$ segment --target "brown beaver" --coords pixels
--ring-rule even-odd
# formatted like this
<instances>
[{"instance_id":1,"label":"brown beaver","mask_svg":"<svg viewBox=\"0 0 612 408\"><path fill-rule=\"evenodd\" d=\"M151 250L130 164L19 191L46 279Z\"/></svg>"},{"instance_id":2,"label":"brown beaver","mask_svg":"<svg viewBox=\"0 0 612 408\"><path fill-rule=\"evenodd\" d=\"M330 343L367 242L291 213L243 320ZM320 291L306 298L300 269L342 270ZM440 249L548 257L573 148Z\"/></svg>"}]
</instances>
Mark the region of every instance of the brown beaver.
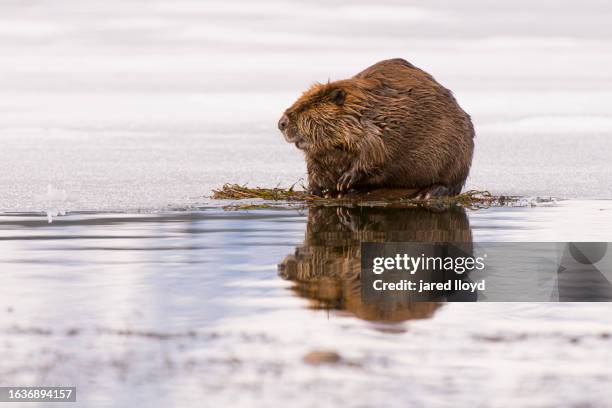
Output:
<instances>
[{"instance_id":1,"label":"brown beaver","mask_svg":"<svg viewBox=\"0 0 612 408\"><path fill-rule=\"evenodd\" d=\"M304 151L307 164L309 187L312 193L334 195L351 190L369 190L379 188L417 188L421 197L455 195L460 192L468 175L472 159L474 131L470 116L463 111L449 90L442 86L430 75L402 59L392 59L379 62L349 79L314 85L285 111L278 125L286 140Z\"/></svg>"}]
</instances>

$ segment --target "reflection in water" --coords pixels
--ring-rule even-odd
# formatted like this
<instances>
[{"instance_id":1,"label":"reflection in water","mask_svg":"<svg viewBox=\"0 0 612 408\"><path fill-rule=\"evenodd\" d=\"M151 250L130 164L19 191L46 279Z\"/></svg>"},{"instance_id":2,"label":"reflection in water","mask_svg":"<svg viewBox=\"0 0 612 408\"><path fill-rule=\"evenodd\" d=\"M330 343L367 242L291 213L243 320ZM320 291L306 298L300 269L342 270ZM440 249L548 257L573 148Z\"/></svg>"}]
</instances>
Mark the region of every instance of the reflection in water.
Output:
<instances>
[{"instance_id":1,"label":"reflection in water","mask_svg":"<svg viewBox=\"0 0 612 408\"><path fill-rule=\"evenodd\" d=\"M287 256L278 267L280 276L296 283L294 290L301 296L310 299L312 308L345 310L362 319L371 320L399 321L431 317L440 304L431 302L411 302L405 297L384 296L377 303L365 303L362 298L360 272L361 242L451 242L468 244L464 249L471 252L472 236L468 218L462 208L455 207L443 212L436 212L421 208L341 207L316 207L310 209L304 243L296 248L294 254Z\"/></svg>"}]
</instances>

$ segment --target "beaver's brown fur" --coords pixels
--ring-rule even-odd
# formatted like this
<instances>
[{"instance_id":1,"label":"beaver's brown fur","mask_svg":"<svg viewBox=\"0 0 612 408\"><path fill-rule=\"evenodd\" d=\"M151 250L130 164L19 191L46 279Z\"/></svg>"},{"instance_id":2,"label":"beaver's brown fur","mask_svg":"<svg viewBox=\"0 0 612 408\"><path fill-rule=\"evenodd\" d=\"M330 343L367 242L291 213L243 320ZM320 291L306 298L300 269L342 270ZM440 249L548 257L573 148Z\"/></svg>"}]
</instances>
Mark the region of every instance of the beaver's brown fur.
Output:
<instances>
[{"instance_id":1,"label":"beaver's brown fur","mask_svg":"<svg viewBox=\"0 0 612 408\"><path fill-rule=\"evenodd\" d=\"M417 188L428 195L454 195L460 192L468 175L472 159L474 131L470 116L461 109L450 91L435 81L433 77L402 59L393 59L379 62L349 79L314 85L286 110L278 125L286 139L305 152L310 189L314 194L329 193L334 194L351 189L370 189L379 187L402 188Z\"/></svg>"}]
</instances>

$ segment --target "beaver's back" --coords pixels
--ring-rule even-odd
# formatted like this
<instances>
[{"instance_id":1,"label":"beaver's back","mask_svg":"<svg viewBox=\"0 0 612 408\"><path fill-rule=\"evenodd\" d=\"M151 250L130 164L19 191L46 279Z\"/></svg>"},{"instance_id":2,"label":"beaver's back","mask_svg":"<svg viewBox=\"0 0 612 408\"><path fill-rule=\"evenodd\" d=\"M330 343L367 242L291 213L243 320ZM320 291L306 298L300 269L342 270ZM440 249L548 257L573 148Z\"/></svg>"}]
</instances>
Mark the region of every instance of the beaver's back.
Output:
<instances>
[{"instance_id":1,"label":"beaver's back","mask_svg":"<svg viewBox=\"0 0 612 408\"><path fill-rule=\"evenodd\" d=\"M369 181L370 185L397 187L415 186L422 187L437 184L445 185L453 195L459 193L467 177L472 159L474 130L469 116L460 107L450 91L441 85L430 75L402 59L393 59L380 62L352 77L364 85L371 94L370 102L363 114L363 120L372 122L382 130L382 137L386 146L388 161L378 176Z\"/></svg>"}]
</instances>

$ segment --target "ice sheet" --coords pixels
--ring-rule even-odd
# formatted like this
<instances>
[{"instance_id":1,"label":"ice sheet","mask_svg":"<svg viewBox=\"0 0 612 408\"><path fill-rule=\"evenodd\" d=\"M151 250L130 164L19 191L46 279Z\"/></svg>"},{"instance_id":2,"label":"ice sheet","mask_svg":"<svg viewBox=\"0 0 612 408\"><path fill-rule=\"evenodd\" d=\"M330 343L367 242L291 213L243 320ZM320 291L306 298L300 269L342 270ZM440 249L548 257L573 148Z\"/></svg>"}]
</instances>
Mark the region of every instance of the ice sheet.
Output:
<instances>
[{"instance_id":1,"label":"ice sheet","mask_svg":"<svg viewBox=\"0 0 612 408\"><path fill-rule=\"evenodd\" d=\"M36 199L50 186L67 192L70 210L155 210L198 205L211 189L227 181L256 185L290 185L306 176L302 155L284 142L275 125L281 113L310 83L346 77L383 58L403 57L430 72L441 82L453 90L462 106L472 115L477 131L476 157L467 188L480 188L503 194L551 195L569 198L612 198L612 168L607 157L612 148L612 99L611 7L604 2L590 1L587 6L566 2L487 4L476 0L459 4L450 1L398 3L390 1L372 3L286 2L165 1L149 2L133 1L81 2L3 2L0 8L0 135L2 146L0 157L0 211L43 210Z\"/></svg>"}]
</instances>

